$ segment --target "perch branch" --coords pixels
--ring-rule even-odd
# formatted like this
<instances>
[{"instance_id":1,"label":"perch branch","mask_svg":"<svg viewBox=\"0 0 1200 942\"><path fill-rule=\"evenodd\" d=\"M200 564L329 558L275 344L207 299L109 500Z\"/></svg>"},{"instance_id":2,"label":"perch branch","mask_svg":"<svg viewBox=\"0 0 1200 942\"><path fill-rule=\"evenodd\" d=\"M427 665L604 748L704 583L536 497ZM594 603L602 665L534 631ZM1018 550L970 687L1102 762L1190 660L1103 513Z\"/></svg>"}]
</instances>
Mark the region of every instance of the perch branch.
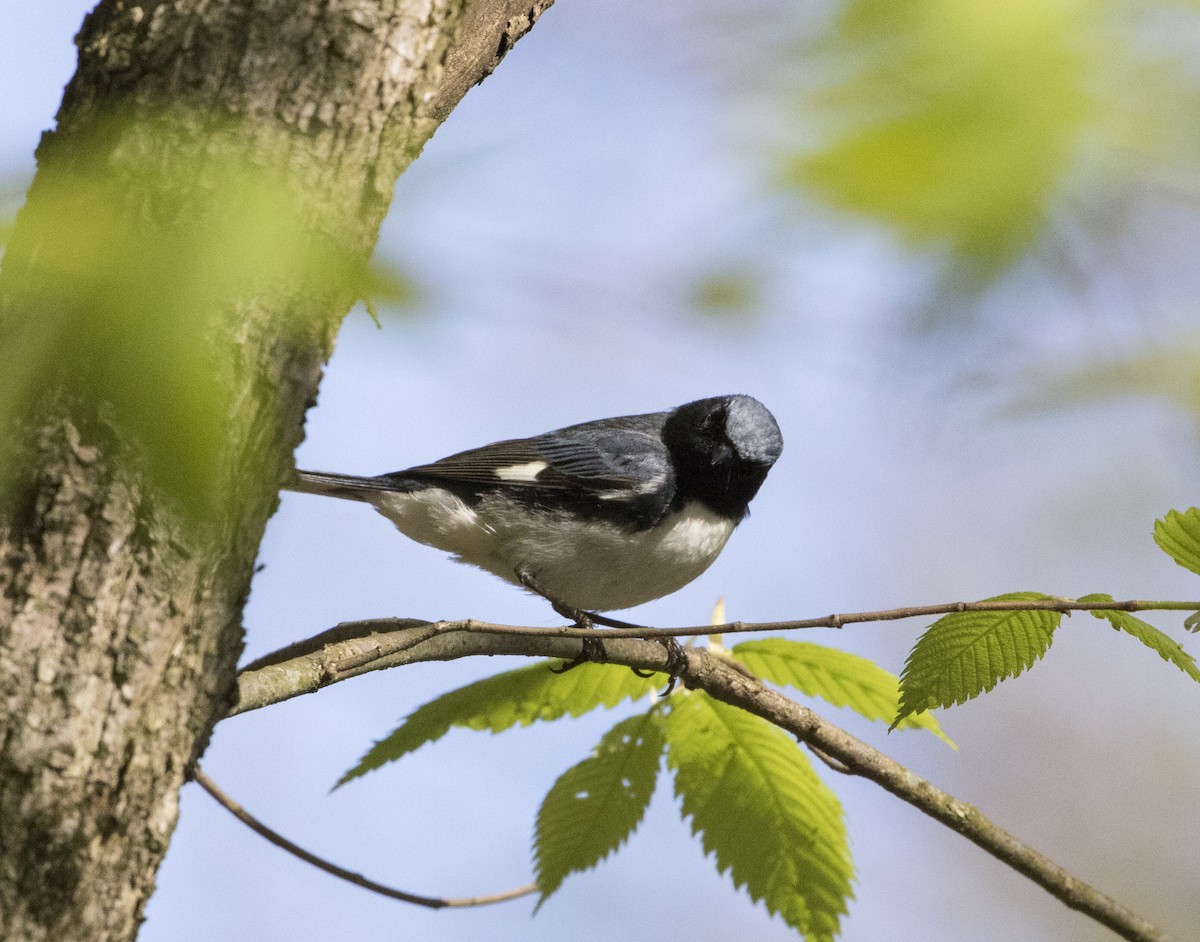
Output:
<instances>
[{"instance_id":1,"label":"perch branch","mask_svg":"<svg viewBox=\"0 0 1200 942\"><path fill-rule=\"evenodd\" d=\"M579 650L569 639L602 638L607 646L612 641L841 627L850 624L936 616L969 611L1153 611L1200 611L1200 602L1132 600L1105 602L1082 602L1064 598L1020 601L956 602L833 615L801 620L755 623L735 622L723 624L672 628L605 628L602 633L574 626L539 627L496 624L472 619L433 622L416 619L384 618L347 622L260 658L244 667L239 677L239 700L231 714L241 713L315 691L334 682L369 671L421 661L444 660L480 653L473 645L464 645L463 634L486 635L511 639L512 644L498 644L484 653L563 657L572 658ZM533 644L536 639L555 643Z\"/></svg>"}]
</instances>

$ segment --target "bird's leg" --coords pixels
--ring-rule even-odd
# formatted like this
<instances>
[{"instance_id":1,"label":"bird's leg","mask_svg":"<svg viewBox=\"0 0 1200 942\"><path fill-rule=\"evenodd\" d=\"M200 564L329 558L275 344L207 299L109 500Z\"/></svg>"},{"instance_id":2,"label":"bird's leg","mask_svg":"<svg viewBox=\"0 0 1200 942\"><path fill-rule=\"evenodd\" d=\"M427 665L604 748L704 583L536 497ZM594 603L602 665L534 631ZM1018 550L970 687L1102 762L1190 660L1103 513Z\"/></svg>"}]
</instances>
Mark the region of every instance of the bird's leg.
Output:
<instances>
[{"instance_id":1,"label":"bird's leg","mask_svg":"<svg viewBox=\"0 0 1200 942\"><path fill-rule=\"evenodd\" d=\"M565 604L542 589L533 575L525 571L517 571L517 578L522 585L549 602L557 614L572 621L579 628L592 629L596 623L607 627L625 629L638 629L647 627L615 619L593 612L577 609ZM663 646L667 653L666 671L670 679L661 696L666 696L673 690L687 663L686 652L675 637L655 637L650 639ZM603 643L599 638L583 638L580 654L560 667L550 669L556 673L563 673L588 661L605 662L607 658ZM656 671L644 672L636 668L630 668L638 677L648 678Z\"/></svg>"},{"instance_id":2,"label":"bird's leg","mask_svg":"<svg viewBox=\"0 0 1200 942\"><path fill-rule=\"evenodd\" d=\"M548 601L559 615L572 621L579 627L591 628L597 625L614 628L637 629L647 627L607 617L599 613L575 608L560 601L540 587L535 578L527 572L519 571L516 576L523 586Z\"/></svg>"},{"instance_id":3,"label":"bird's leg","mask_svg":"<svg viewBox=\"0 0 1200 942\"><path fill-rule=\"evenodd\" d=\"M576 627L591 629L600 618L592 613L572 607L560 601L540 587L533 575L525 571L518 571L517 576L521 585L548 601L557 614L572 621Z\"/></svg>"},{"instance_id":4,"label":"bird's leg","mask_svg":"<svg viewBox=\"0 0 1200 942\"><path fill-rule=\"evenodd\" d=\"M664 647L667 653L666 673L669 677L668 685L660 696L665 696L671 693L687 664L686 653L676 638L668 636L657 636L642 640L652 640ZM585 614L595 623L614 628L635 629L643 628L646 626L637 625L589 612ZM636 668L631 668L634 674L643 678L649 678L655 671L644 672Z\"/></svg>"},{"instance_id":5,"label":"bird's leg","mask_svg":"<svg viewBox=\"0 0 1200 942\"><path fill-rule=\"evenodd\" d=\"M601 617L589 612L574 608L558 600L543 590L532 575L524 571L518 571L517 576L522 585L549 602L557 614L572 621L576 627L590 630ZM597 638L586 637L582 639L581 651L575 658L565 662L558 668L551 668L552 672L563 673L589 661L604 662L607 657L602 641Z\"/></svg>"}]
</instances>

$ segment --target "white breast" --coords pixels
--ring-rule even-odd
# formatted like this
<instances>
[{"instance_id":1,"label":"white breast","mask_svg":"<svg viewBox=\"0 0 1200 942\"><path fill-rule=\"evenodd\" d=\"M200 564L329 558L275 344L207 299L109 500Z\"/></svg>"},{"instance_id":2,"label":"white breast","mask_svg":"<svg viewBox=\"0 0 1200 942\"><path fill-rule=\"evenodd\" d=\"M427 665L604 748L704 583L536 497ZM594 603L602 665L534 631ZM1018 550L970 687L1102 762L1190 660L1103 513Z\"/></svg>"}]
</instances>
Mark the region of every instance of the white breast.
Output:
<instances>
[{"instance_id":1,"label":"white breast","mask_svg":"<svg viewBox=\"0 0 1200 942\"><path fill-rule=\"evenodd\" d=\"M583 523L554 514L534 512L501 497L484 498L475 510L450 493L432 486L412 493L381 493L374 506L410 538L453 554L459 561L475 565L519 585L517 570L528 571L548 594L575 609L612 610L631 607L674 592L704 572L719 555L736 524L695 502L672 514L650 530L638 532L598 522Z\"/></svg>"}]
</instances>

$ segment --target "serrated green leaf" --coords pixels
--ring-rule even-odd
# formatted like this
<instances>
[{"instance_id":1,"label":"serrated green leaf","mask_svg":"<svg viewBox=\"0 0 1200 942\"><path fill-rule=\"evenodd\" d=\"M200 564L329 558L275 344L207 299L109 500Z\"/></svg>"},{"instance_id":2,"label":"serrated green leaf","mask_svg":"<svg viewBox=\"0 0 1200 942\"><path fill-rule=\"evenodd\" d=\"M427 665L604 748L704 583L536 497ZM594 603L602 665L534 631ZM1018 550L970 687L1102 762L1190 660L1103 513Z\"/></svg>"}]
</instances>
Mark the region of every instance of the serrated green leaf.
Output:
<instances>
[{"instance_id":1,"label":"serrated green leaf","mask_svg":"<svg viewBox=\"0 0 1200 942\"><path fill-rule=\"evenodd\" d=\"M809 696L818 697L837 707L848 707L869 720L890 721L896 716L899 702L899 678L868 659L826 646L780 638L744 641L729 652L758 677L776 684L794 687ZM953 748L958 747L942 730L937 720L928 712L903 717L897 728L925 728Z\"/></svg>"},{"instance_id":2,"label":"serrated green leaf","mask_svg":"<svg viewBox=\"0 0 1200 942\"><path fill-rule=\"evenodd\" d=\"M1200 575L1200 509L1193 507L1183 512L1170 510L1162 520L1156 520L1154 528L1154 537L1156 544L1172 557L1176 563Z\"/></svg>"},{"instance_id":3,"label":"serrated green leaf","mask_svg":"<svg viewBox=\"0 0 1200 942\"><path fill-rule=\"evenodd\" d=\"M1200 682L1200 671L1193 656L1185 651L1180 644L1155 627L1129 613L1117 610L1090 610L1090 614L1099 619L1108 621L1115 629L1128 633L1156 652L1165 660L1174 665L1194 680ZM1112 596L1105 594L1094 594L1079 598L1079 602L1113 602Z\"/></svg>"},{"instance_id":4,"label":"serrated green leaf","mask_svg":"<svg viewBox=\"0 0 1200 942\"><path fill-rule=\"evenodd\" d=\"M642 820L655 786L664 743L658 713L652 710L620 722L607 732L589 757L570 769L558 779L545 798L538 813L535 836L535 865L541 906L569 874L590 869L624 843Z\"/></svg>"},{"instance_id":5,"label":"serrated green leaf","mask_svg":"<svg viewBox=\"0 0 1200 942\"><path fill-rule=\"evenodd\" d=\"M639 677L626 668L612 665L585 663L565 673L554 673L548 668L552 662L542 662L493 676L447 693L412 712L401 725L373 746L336 784L335 788L442 737L453 727L500 732L513 726L558 719L567 716L576 717L599 707L609 708L626 699L637 699L654 691L661 679Z\"/></svg>"},{"instance_id":6,"label":"serrated green leaf","mask_svg":"<svg viewBox=\"0 0 1200 942\"><path fill-rule=\"evenodd\" d=\"M765 721L697 692L668 697L665 719L668 765L675 771L675 790L706 851L715 854L719 872L730 872L733 881L812 942L831 942L837 934L841 916L847 912L853 869L840 801L818 776L793 738Z\"/></svg>"},{"instance_id":7,"label":"serrated green leaf","mask_svg":"<svg viewBox=\"0 0 1200 942\"><path fill-rule=\"evenodd\" d=\"M1061 613L1050 611L965 611L944 616L927 629L911 651L902 673L900 707L891 728L895 728L907 716L934 707L958 704L990 690L1000 681L1020 674L1044 655L1061 620ZM1023 592L998 596L985 601L1029 601L1052 598L1041 593Z\"/></svg>"}]
</instances>

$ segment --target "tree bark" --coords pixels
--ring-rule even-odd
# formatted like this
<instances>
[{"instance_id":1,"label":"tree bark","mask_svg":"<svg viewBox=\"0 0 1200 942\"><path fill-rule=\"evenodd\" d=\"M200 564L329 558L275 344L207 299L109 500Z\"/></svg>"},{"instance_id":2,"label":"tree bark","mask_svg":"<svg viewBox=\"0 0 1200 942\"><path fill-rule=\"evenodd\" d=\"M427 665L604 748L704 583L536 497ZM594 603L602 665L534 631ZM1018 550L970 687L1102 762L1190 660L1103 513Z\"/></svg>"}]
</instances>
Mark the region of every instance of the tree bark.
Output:
<instances>
[{"instance_id":1,"label":"tree bark","mask_svg":"<svg viewBox=\"0 0 1200 942\"><path fill-rule=\"evenodd\" d=\"M22 462L10 478L0 529L0 939L100 942L134 937L177 818L177 793L216 722L235 702L234 669L243 642L240 620L263 527L273 510L340 320L356 298L352 285L334 283L319 291L289 288L225 298L204 337L213 367L230 391L216 502L204 526L193 526L144 474L104 402L67 394L47 377L37 394L37 423L23 436ZM65 92L56 127L39 146L39 171L10 241L0 280L0 341L48 313L38 305L57 303L52 272L39 267L39 220L56 176L67 172L76 144L116 113L121 123L103 139L105 171L114 179L132 220L185 228L206 222L205 171L221 153L264 154L284 168L310 230L366 266L397 177L465 92L485 77L553 0L142 0L104 0L87 18L78 38L79 68ZM167 190L147 191L139 170L150 164L164 169ZM162 133L163 110L171 114L170 133Z\"/></svg>"}]
</instances>

